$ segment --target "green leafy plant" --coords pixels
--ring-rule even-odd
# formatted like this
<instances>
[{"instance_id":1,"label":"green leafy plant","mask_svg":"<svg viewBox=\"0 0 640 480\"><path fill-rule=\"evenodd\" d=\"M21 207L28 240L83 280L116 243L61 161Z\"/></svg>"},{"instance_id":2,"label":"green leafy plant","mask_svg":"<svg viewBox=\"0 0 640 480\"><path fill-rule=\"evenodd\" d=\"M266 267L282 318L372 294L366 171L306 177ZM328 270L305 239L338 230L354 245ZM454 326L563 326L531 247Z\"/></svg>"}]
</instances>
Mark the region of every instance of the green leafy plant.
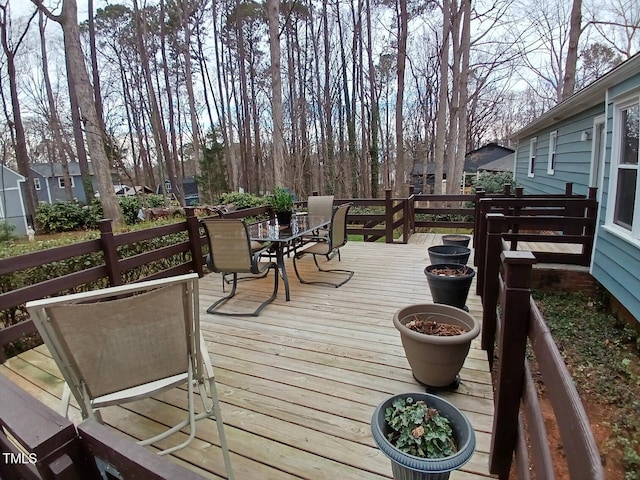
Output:
<instances>
[{"instance_id":1,"label":"green leafy plant","mask_svg":"<svg viewBox=\"0 0 640 480\"><path fill-rule=\"evenodd\" d=\"M438 410L430 407L422 400L415 401L410 397L394 399L392 405L385 410L385 420L392 431L386 438L397 448L408 454L424 458L434 459L447 457L456 453L457 448L449 420L440 414Z\"/></svg>"},{"instance_id":2,"label":"green leafy plant","mask_svg":"<svg viewBox=\"0 0 640 480\"><path fill-rule=\"evenodd\" d=\"M270 197L270 203L273 208L276 212L281 212L292 211L293 207L293 195L290 191L285 189L281 187L275 187L273 194Z\"/></svg>"},{"instance_id":3,"label":"green leafy plant","mask_svg":"<svg viewBox=\"0 0 640 480\"><path fill-rule=\"evenodd\" d=\"M15 226L11 224L6 221L2 221L0 224L0 243L10 241L15 239L17 237L13 233Z\"/></svg>"},{"instance_id":4,"label":"green leafy plant","mask_svg":"<svg viewBox=\"0 0 640 480\"><path fill-rule=\"evenodd\" d=\"M233 204L236 209L241 209L254 207L263 205L266 203L266 199L249 193L229 192L221 195L219 199L219 203L225 205L229 204Z\"/></svg>"}]
</instances>

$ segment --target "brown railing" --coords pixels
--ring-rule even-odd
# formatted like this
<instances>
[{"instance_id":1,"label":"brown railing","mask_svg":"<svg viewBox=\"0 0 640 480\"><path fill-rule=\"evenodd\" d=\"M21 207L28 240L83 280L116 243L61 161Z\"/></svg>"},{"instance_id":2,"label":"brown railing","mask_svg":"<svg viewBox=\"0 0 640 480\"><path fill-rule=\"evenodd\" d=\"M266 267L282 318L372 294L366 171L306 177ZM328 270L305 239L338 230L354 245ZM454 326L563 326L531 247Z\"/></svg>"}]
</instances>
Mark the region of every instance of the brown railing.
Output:
<instances>
[{"instance_id":1,"label":"brown railing","mask_svg":"<svg viewBox=\"0 0 640 480\"><path fill-rule=\"evenodd\" d=\"M110 429L92 420L87 420L76 427L68 420L46 406L0 374L0 450L2 454L0 461L0 478L32 480L40 479L51 480L100 480L104 478L142 478L152 480L197 480L203 477L149 451L117 434Z\"/></svg>"},{"instance_id":2,"label":"brown railing","mask_svg":"<svg viewBox=\"0 0 640 480\"><path fill-rule=\"evenodd\" d=\"M192 208L186 208L186 221L137 231L114 235L110 220L100 220L100 238L62 247L49 249L0 260L0 276L73 259L77 259L88 254L101 255L103 264L79 270L73 273L0 293L0 311L13 309L30 301L72 290L100 282L112 286L134 281L147 280L192 272L197 272L201 277L203 273L202 237L199 230L198 220L195 216ZM159 237L183 232L187 232L187 239L173 244L128 257L119 254L119 248ZM5 361L4 345L36 332L33 322L27 320L0 330L0 363ZM177 257L184 257L180 263L146 276L131 273L155 261Z\"/></svg>"},{"instance_id":3,"label":"brown railing","mask_svg":"<svg viewBox=\"0 0 640 480\"><path fill-rule=\"evenodd\" d=\"M554 479L552 457L537 392L525 354L528 343L537 363L541 380L545 384L561 439L570 478L578 480L602 480L604 475L599 453L584 409L571 377L540 312L530 294L532 265L537 261L531 252L513 251L501 251L502 241L496 233L487 242L487 250L494 250L487 258L494 257L495 251L500 252L495 271L486 269L482 296L483 306L482 348L486 350L494 375L495 392L494 397L495 408L489 470L503 480L508 480L512 461L515 455L515 472L519 480L534 478Z\"/></svg>"}]
</instances>

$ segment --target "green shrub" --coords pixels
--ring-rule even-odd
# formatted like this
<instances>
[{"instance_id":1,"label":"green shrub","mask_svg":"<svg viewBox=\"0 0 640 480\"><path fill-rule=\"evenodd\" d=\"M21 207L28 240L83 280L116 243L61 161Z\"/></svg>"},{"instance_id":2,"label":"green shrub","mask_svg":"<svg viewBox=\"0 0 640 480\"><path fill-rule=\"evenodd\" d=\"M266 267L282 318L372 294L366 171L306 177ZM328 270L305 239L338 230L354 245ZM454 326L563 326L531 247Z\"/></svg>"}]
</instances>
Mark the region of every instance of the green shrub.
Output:
<instances>
[{"instance_id":1,"label":"green shrub","mask_svg":"<svg viewBox=\"0 0 640 480\"><path fill-rule=\"evenodd\" d=\"M219 200L221 204L232 204L238 209L248 208L253 207L264 205L268 203L268 198L263 197L259 197L255 195L248 193L233 192L229 192L222 195Z\"/></svg>"},{"instance_id":2,"label":"green shrub","mask_svg":"<svg viewBox=\"0 0 640 480\"><path fill-rule=\"evenodd\" d=\"M136 196L126 196L124 197L119 197L119 205L123 215L126 224L131 225L136 223L138 219L138 213L142 205L141 204L140 199Z\"/></svg>"},{"instance_id":3,"label":"green shrub","mask_svg":"<svg viewBox=\"0 0 640 480\"><path fill-rule=\"evenodd\" d=\"M0 222L0 243L7 242L16 239L16 237L13 233L15 226L5 221Z\"/></svg>"},{"instance_id":4,"label":"green shrub","mask_svg":"<svg viewBox=\"0 0 640 480\"><path fill-rule=\"evenodd\" d=\"M481 172L478 177L472 179L472 185L474 194L478 188L482 188L487 194L496 194L503 193L505 184L511 184L512 190L516 188L516 183L514 178L512 172Z\"/></svg>"},{"instance_id":5,"label":"green shrub","mask_svg":"<svg viewBox=\"0 0 640 480\"><path fill-rule=\"evenodd\" d=\"M163 196L164 195L156 194L149 194L145 196L146 202L149 208L165 207L165 200Z\"/></svg>"},{"instance_id":6,"label":"green shrub","mask_svg":"<svg viewBox=\"0 0 640 480\"><path fill-rule=\"evenodd\" d=\"M77 202L71 202L56 202L52 204L41 204L38 209L35 218L40 231L48 233L64 232L89 228L96 223L96 219L92 216L96 210L83 206Z\"/></svg>"}]
</instances>

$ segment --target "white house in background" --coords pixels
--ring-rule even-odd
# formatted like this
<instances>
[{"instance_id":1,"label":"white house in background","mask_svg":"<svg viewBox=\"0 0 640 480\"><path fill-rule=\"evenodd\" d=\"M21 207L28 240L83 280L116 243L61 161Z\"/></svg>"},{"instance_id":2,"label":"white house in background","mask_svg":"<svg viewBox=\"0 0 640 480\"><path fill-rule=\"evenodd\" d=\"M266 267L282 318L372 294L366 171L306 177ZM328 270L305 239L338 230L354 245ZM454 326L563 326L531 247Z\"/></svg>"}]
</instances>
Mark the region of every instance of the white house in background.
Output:
<instances>
[{"instance_id":1,"label":"white house in background","mask_svg":"<svg viewBox=\"0 0 640 480\"><path fill-rule=\"evenodd\" d=\"M590 271L594 277L636 320L640 321L640 94L640 54L637 54L591 84L570 97L515 134L516 145L515 180L529 194L563 193L566 182L573 182L573 193L586 194L590 186L598 188L599 209L595 242Z\"/></svg>"}]
</instances>

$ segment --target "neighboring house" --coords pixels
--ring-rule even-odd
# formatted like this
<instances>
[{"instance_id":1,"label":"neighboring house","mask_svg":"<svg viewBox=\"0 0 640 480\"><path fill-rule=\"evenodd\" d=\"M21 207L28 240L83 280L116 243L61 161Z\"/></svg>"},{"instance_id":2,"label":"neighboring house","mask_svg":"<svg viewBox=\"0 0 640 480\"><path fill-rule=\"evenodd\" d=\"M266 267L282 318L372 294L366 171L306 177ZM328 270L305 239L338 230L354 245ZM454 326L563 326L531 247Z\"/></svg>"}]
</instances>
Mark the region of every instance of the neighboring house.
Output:
<instances>
[{"instance_id":1,"label":"neighboring house","mask_svg":"<svg viewBox=\"0 0 640 480\"><path fill-rule=\"evenodd\" d=\"M591 274L640 322L640 171L639 147L640 139L640 53L631 58L591 84L570 97L515 134L517 143L515 176L518 185L524 187L525 193L564 193L566 182L573 182L573 193L585 195L590 187L597 187L599 204L598 224L592 261L590 268Z\"/></svg>"},{"instance_id":2,"label":"neighboring house","mask_svg":"<svg viewBox=\"0 0 640 480\"><path fill-rule=\"evenodd\" d=\"M495 162L499 161L504 168L505 165L511 167L506 170L513 170L514 150L506 147L501 146L495 143L489 143L477 149L467 153L465 157L465 163L464 170L465 174L475 173L479 170L489 170L486 166ZM509 165L509 161L512 163ZM501 169L500 171L505 171Z\"/></svg>"},{"instance_id":3,"label":"neighboring house","mask_svg":"<svg viewBox=\"0 0 640 480\"><path fill-rule=\"evenodd\" d=\"M186 206L192 206L199 205L199 193L197 183L194 176L188 176L183 179L183 193ZM165 192L171 196L172 192L171 183L169 179L165 179L164 184L164 193L162 185L158 185L156 189L156 194L164 194Z\"/></svg>"},{"instance_id":4,"label":"neighboring house","mask_svg":"<svg viewBox=\"0 0 640 480\"><path fill-rule=\"evenodd\" d=\"M0 222L6 221L15 227L14 234L24 237L27 233L27 226L28 224L24 199L22 193L23 186L25 179L23 176L3 165L0 165Z\"/></svg>"},{"instance_id":5,"label":"neighboring house","mask_svg":"<svg viewBox=\"0 0 640 480\"><path fill-rule=\"evenodd\" d=\"M34 174L32 179L36 193L39 202L54 203L57 201L67 201L64 182L64 177L62 171L62 165L59 163L32 163L30 168ZM68 162L73 198L82 203L87 203L87 201L82 183L82 179L78 162ZM97 182L93 174L92 164L89 162L89 172L91 176L94 191L97 191Z\"/></svg>"},{"instance_id":6,"label":"neighboring house","mask_svg":"<svg viewBox=\"0 0 640 480\"><path fill-rule=\"evenodd\" d=\"M501 171L512 171L514 162L514 150L499 145L495 143L490 143L481 147L466 154L463 176L465 186L470 185L466 177L473 176L480 170ZM422 163L416 163L413 168L411 181L414 186L414 191L418 194L422 189L424 171ZM427 163L427 179L426 184L429 188L429 192L433 191L435 179L435 163ZM483 168L490 164L498 165L498 161L501 168ZM444 176L446 180L446 167Z\"/></svg>"}]
</instances>

